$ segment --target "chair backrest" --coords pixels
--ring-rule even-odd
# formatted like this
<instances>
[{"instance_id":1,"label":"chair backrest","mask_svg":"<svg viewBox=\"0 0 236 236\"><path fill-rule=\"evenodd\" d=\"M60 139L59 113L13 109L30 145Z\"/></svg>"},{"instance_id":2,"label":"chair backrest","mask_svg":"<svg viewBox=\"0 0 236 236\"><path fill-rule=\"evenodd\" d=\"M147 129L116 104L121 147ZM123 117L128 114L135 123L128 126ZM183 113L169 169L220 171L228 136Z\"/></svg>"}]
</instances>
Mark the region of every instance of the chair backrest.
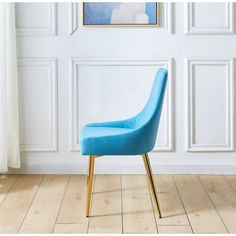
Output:
<instances>
[{"instance_id":1,"label":"chair backrest","mask_svg":"<svg viewBox=\"0 0 236 236\"><path fill-rule=\"evenodd\" d=\"M151 150L154 147L156 139L160 118L163 102L166 88L168 73L166 69L162 68L157 71L155 78L150 95L148 101L142 111L135 117L135 121L134 124L135 128L141 128L145 129L145 135L148 140L146 140L149 145Z\"/></svg>"}]
</instances>

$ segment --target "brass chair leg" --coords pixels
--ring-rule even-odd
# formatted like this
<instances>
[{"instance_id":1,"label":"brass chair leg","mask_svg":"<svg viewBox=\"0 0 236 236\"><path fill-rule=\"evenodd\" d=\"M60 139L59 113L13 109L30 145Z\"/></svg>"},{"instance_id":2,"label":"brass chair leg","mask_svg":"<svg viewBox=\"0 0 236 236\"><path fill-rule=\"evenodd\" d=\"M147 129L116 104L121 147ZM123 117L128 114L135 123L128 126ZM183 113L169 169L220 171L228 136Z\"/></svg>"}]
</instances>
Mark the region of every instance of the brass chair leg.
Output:
<instances>
[{"instance_id":1,"label":"brass chair leg","mask_svg":"<svg viewBox=\"0 0 236 236\"><path fill-rule=\"evenodd\" d=\"M91 159L89 155L88 162L88 168L87 181L87 187L89 182L90 176L91 166L90 162L91 164Z\"/></svg>"},{"instance_id":2,"label":"brass chair leg","mask_svg":"<svg viewBox=\"0 0 236 236\"><path fill-rule=\"evenodd\" d=\"M153 200L154 200L154 205L156 206L159 216L160 219L162 217L161 214L161 213L158 201L156 188L155 187L154 179L153 178L152 171L148 155L147 153L146 153L142 155L144 164L146 171L147 176L151 191Z\"/></svg>"},{"instance_id":3,"label":"brass chair leg","mask_svg":"<svg viewBox=\"0 0 236 236\"><path fill-rule=\"evenodd\" d=\"M94 171L95 156L91 156L93 155L89 156L89 169L87 179L87 197L86 201L87 199L86 206L86 216L88 217L90 214L91 197L93 183Z\"/></svg>"}]
</instances>

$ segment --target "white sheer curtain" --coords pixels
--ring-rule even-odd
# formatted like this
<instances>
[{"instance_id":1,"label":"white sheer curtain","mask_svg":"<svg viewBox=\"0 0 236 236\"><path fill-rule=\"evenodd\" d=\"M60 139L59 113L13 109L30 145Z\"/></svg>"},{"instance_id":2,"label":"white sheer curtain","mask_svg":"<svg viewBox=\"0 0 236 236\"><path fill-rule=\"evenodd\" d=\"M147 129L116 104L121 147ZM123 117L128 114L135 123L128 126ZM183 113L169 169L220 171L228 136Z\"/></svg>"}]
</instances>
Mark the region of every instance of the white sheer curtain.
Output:
<instances>
[{"instance_id":1,"label":"white sheer curtain","mask_svg":"<svg viewBox=\"0 0 236 236\"><path fill-rule=\"evenodd\" d=\"M16 45L15 20L15 8L14 3L0 3L0 172L5 172L9 169L7 167L20 168L19 136L18 111L18 97L17 74L17 68Z\"/></svg>"}]
</instances>

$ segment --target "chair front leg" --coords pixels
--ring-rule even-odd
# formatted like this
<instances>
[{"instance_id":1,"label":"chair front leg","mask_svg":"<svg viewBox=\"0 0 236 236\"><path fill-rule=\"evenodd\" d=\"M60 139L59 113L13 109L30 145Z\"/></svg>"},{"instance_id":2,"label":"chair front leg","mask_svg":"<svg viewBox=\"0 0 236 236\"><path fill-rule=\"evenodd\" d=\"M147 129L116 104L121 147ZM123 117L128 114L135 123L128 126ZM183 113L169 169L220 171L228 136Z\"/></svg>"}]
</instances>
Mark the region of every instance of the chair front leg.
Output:
<instances>
[{"instance_id":1,"label":"chair front leg","mask_svg":"<svg viewBox=\"0 0 236 236\"><path fill-rule=\"evenodd\" d=\"M147 177L150 187L152 196L154 203L155 207L156 206L159 216L160 219L162 217L161 214L161 213L158 201L156 188L155 185L152 173L151 165L149 159L148 154L146 153L142 155L144 164L146 171Z\"/></svg>"},{"instance_id":2,"label":"chair front leg","mask_svg":"<svg viewBox=\"0 0 236 236\"><path fill-rule=\"evenodd\" d=\"M90 213L91 197L93 184L94 170L95 156L91 155L90 157L89 155L89 169L87 179L87 190L86 207L86 215L87 217L91 214Z\"/></svg>"}]
</instances>

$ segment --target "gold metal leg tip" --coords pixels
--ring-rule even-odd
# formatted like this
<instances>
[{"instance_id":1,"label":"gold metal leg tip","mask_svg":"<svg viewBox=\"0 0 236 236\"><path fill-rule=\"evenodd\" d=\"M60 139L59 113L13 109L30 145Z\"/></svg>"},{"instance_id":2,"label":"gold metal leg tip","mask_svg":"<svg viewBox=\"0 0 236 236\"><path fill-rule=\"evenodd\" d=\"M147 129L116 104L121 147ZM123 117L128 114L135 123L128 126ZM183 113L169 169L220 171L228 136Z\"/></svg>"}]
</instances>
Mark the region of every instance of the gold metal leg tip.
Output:
<instances>
[{"instance_id":1,"label":"gold metal leg tip","mask_svg":"<svg viewBox=\"0 0 236 236\"><path fill-rule=\"evenodd\" d=\"M90 213L90 211L86 211L86 217L89 217Z\"/></svg>"},{"instance_id":2,"label":"gold metal leg tip","mask_svg":"<svg viewBox=\"0 0 236 236\"><path fill-rule=\"evenodd\" d=\"M86 217L89 217L90 215L90 213L88 212L86 212Z\"/></svg>"}]
</instances>

